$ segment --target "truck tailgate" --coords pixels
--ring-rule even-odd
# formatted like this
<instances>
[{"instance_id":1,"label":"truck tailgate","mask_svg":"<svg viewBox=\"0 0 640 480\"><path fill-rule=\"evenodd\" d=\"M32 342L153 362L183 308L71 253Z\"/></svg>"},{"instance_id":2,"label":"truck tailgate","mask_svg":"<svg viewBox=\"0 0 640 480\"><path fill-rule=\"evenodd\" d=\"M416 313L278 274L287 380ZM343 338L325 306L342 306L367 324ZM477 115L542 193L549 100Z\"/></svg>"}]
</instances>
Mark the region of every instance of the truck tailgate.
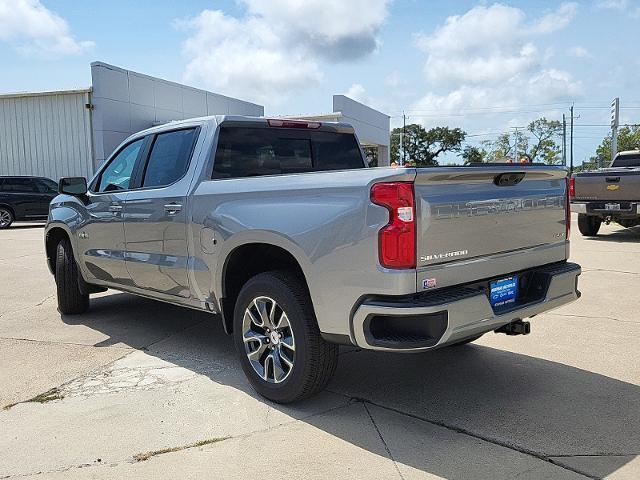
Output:
<instances>
[{"instance_id":1,"label":"truck tailgate","mask_svg":"<svg viewBox=\"0 0 640 480\"><path fill-rule=\"evenodd\" d=\"M605 169L594 172L586 172L575 175L575 201L592 201L605 200L609 201L624 200L629 201L640 200L640 169L636 168L624 169L617 168L610 171Z\"/></svg>"},{"instance_id":2,"label":"truck tailgate","mask_svg":"<svg viewBox=\"0 0 640 480\"><path fill-rule=\"evenodd\" d=\"M566 259L565 241L566 231L566 172L563 168L540 166L498 166L494 167L456 167L434 170L418 169L415 181L416 206L418 223L417 238L417 291L465 282Z\"/></svg>"}]
</instances>

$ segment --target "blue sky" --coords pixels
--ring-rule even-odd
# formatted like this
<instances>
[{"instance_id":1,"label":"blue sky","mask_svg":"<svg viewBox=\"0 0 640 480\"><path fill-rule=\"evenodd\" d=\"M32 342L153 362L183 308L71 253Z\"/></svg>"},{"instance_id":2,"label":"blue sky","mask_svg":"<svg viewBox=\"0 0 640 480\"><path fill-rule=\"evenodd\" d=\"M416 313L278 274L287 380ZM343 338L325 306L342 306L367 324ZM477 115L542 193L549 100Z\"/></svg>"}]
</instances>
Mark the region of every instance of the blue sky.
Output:
<instances>
[{"instance_id":1,"label":"blue sky","mask_svg":"<svg viewBox=\"0 0 640 480\"><path fill-rule=\"evenodd\" d=\"M575 163L589 156L609 129L595 125L608 124L608 107L613 97L620 96L623 122L640 123L640 58L637 54L640 1L625 0L597 0L581 2L525 1L504 2L388 0L196 0L143 2L82 0L0 0L0 92L63 89L90 85L89 62L97 60L264 104L267 114L323 113L331 110L331 94L345 93L392 116L392 125L400 125L403 109L411 122L462 127L470 134L469 143L490 139L543 115L558 120L576 102Z\"/></svg>"}]
</instances>

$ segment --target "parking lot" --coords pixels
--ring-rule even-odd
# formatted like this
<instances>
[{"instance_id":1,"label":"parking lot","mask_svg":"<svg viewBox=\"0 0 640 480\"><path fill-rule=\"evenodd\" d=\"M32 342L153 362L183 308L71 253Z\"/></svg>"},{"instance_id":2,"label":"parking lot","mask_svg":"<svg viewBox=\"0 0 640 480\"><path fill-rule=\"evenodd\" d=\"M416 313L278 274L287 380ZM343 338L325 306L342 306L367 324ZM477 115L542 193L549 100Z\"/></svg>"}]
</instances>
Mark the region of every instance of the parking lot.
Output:
<instances>
[{"instance_id":1,"label":"parking lot","mask_svg":"<svg viewBox=\"0 0 640 480\"><path fill-rule=\"evenodd\" d=\"M603 227L597 239L581 238L573 222L572 259L584 267L580 278L581 300L532 320L532 333L525 337L488 334L473 344L423 354L393 355L343 348L337 373L326 392L306 402L287 407L269 403L254 394L237 364L231 340L213 316L111 291L93 297L90 312L80 316L62 316L57 312L54 283L44 260L42 225L19 225L0 234L0 409L0 478L269 478L554 478L640 478L640 288L640 229L626 230L615 225Z\"/></svg>"}]
</instances>

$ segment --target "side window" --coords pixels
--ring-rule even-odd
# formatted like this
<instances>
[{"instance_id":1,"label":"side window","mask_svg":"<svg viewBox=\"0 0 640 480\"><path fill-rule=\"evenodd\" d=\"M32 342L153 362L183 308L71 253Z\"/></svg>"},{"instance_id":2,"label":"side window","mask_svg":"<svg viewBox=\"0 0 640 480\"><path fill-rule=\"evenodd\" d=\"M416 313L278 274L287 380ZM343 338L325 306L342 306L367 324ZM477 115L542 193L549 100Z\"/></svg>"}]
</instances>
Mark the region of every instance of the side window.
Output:
<instances>
[{"instance_id":1,"label":"side window","mask_svg":"<svg viewBox=\"0 0 640 480\"><path fill-rule=\"evenodd\" d=\"M188 129L158 134L155 139L144 174L143 187L158 187L172 184L183 176L187 170L196 134L196 129Z\"/></svg>"},{"instance_id":2,"label":"side window","mask_svg":"<svg viewBox=\"0 0 640 480\"><path fill-rule=\"evenodd\" d=\"M43 178L38 180L37 178L36 183L40 193L47 193L45 194L56 193L58 190L58 186L54 181L47 179Z\"/></svg>"},{"instance_id":3,"label":"side window","mask_svg":"<svg viewBox=\"0 0 640 480\"><path fill-rule=\"evenodd\" d=\"M126 146L117 156L112 159L107 167L103 171L101 175L97 190L99 192L105 192L125 190L129 189L133 170L138 156L143 145L145 139L139 139Z\"/></svg>"},{"instance_id":4,"label":"side window","mask_svg":"<svg viewBox=\"0 0 640 480\"><path fill-rule=\"evenodd\" d=\"M4 191L16 193L33 193L38 192L36 185L34 180L30 178L12 178L8 179L5 179L2 189Z\"/></svg>"}]
</instances>

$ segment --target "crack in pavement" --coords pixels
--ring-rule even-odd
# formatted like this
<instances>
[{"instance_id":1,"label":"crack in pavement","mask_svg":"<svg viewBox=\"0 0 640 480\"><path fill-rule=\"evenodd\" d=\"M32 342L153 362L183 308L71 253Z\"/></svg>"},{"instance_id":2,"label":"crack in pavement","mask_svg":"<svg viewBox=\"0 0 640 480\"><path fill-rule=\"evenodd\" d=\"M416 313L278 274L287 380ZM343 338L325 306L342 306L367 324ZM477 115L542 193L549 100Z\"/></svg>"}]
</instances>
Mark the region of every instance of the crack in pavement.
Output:
<instances>
[{"instance_id":1,"label":"crack in pavement","mask_svg":"<svg viewBox=\"0 0 640 480\"><path fill-rule=\"evenodd\" d=\"M136 459L136 455L109 462L103 462L100 458L93 463L84 463L52 469L44 471L5 475L7 476L0 476L0 480L4 480L57 473L63 473L74 469L102 467L114 467L127 464L132 464L141 463ZM285 422L275 426L241 434L234 436L225 436L224 440L240 439L249 437L253 435L268 432L277 429L303 422L311 418L323 415L341 409L350 407L357 402L350 400L345 404L328 408L324 410L307 415L300 418ZM182 451L189 450L200 447L197 442L181 447L176 447ZM173 452L166 452L168 454Z\"/></svg>"},{"instance_id":2,"label":"crack in pavement","mask_svg":"<svg viewBox=\"0 0 640 480\"><path fill-rule=\"evenodd\" d=\"M573 314L568 314L549 312L546 314L551 315L569 317L582 318L595 320L598 319L603 319L623 323L640 324L640 321L627 320L619 319L614 317L602 316L593 316Z\"/></svg>"},{"instance_id":3,"label":"crack in pavement","mask_svg":"<svg viewBox=\"0 0 640 480\"><path fill-rule=\"evenodd\" d=\"M583 268L582 271L583 273L592 272L603 272L618 273L623 274L640 275L640 272L636 272L624 271L607 269L597 268L591 269L587 268Z\"/></svg>"},{"instance_id":4,"label":"crack in pavement","mask_svg":"<svg viewBox=\"0 0 640 480\"><path fill-rule=\"evenodd\" d=\"M594 480L599 480L599 477L597 477L569 466L555 462L551 456L543 454L527 448L477 433L467 429L448 424L445 422L424 417L406 412L365 399L351 396L346 394L327 389L326 391L349 398L353 401L360 401L377 407L389 411L434 425L458 433L499 446L503 447L516 452L533 457L545 462Z\"/></svg>"},{"instance_id":5,"label":"crack in pavement","mask_svg":"<svg viewBox=\"0 0 640 480\"><path fill-rule=\"evenodd\" d=\"M75 346L91 348L105 348L127 350L133 351L138 349L134 347L126 346L117 346L111 345L105 346L101 346L93 344L89 345L80 343L59 341L42 340L26 338L14 337L7 337L1 336L0 340L6 340L21 341L52 345L60 345Z\"/></svg>"},{"instance_id":6,"label":"crack in pavement","mask_svg":"<svg viewBox=\"0 0 640 480\"><path fill-rule=\"evenodd\" d=\"M362 404L366 412L382 443L389 458L392 462L398 474L400 479L404 480L404 477L401 472L397 463L381 432L370 411L367 405L366 401L362 401Z\"/></svg>"},{"instance_id":7,"label":"crack in pavement","mask_svg":"<svg viewBox=\"0 0 640 480\"><path fill-rule=\"evenodd\" d=\"M45 302L54 297L54 294L51 294L35 304L24 307L14 310L0 314L0 319L4 316L13 314L25 311L43 305Z\"/></svg>"}]
</instances>

